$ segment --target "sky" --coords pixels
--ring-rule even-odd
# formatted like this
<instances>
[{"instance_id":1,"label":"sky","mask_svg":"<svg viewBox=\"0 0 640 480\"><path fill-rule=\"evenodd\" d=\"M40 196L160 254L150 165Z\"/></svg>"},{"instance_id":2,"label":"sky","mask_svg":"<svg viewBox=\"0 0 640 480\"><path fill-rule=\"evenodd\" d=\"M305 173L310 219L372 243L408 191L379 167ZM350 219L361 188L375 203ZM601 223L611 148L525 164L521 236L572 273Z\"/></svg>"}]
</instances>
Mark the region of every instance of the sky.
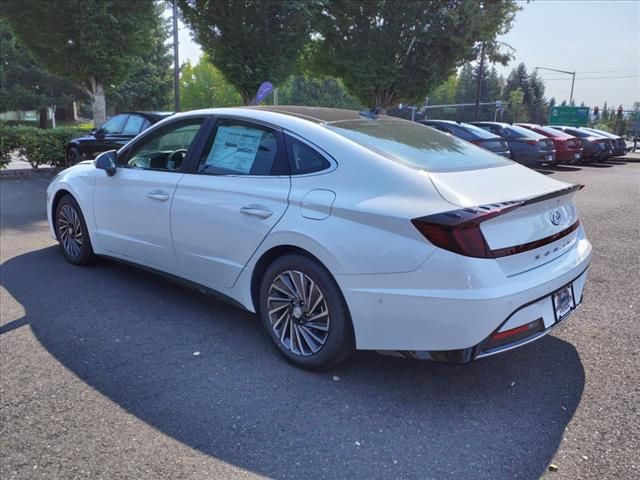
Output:
<instances>
[{"instance_id":1,"label":"sky","mask_svg":"<svg viewBox=\"0 0 640 480\"><path fill-rule=\"evenodd\" d=\"M499 39L515 49L515 59L506 67L498 66L498 71L506 77L514 66L523 61L530 71L537 66L576 72L574 95L577 105L584 101L587 106L602 106L605 100L611 108L620 105L629 110L635 101L640 101L640 0L535 0L529 3L523 2L510 31ZM569 100L571 85L571 75L539 70L539 75L545 79L547 98L555 97L558 104L564 99ZM202 52L198 45L192 40L188 28L181 24L179 29L180 57L181 62L188 59L196 63Z\"/></svg>"}]
</instances>

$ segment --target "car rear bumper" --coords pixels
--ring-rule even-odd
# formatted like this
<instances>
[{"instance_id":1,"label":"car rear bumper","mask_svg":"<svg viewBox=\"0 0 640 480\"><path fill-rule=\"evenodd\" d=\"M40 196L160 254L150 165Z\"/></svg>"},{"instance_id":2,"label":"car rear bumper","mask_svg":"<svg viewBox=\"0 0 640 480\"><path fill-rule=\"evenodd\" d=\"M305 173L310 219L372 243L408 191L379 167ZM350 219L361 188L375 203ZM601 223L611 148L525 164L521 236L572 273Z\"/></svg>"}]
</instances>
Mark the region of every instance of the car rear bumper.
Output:
<instances>
[{"instance_id":1,"label":"car rear bumper","mask_svg":"<svg viewBox=\"0 0 640 480\"><path fill-rule=\"evenodd\" d=\"M581 299L586 270L591 260L591 246L580 227L574 247L556 259L520 274L507 276L496 261L485 259L473 259L439 250L416 271L402 274L370 275L336 275L351 313L358 349L391 351L403 356L462 363L510 349L545 335L557 325L550 309L550 294L581 277L581 283L574 290L577 304ZM536 333L535 338L519 340L516 345L504 345L494 351L486 351L486 343L493 333L523 325L541 318L545 329Z\"/></svg>"}]
</instances>

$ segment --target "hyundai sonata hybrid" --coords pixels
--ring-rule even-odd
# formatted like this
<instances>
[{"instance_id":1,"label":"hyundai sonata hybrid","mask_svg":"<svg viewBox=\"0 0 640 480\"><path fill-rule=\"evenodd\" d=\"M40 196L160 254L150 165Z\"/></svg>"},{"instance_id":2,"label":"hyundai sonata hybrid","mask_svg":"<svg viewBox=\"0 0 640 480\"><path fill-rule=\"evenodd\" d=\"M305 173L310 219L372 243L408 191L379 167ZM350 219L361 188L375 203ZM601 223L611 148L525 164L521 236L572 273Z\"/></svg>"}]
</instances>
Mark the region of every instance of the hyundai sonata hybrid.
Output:
<instances>
[{"instance_id":1,"label":"hyundai sonata hybrid","mask_svg":"<svg viewBox=\"0 0 640 480\"><path fill-rule=\"evenodd\" d=\"M464 363L518 347L547 334L576 310L581 301L592 250L572 199L581 187L555 180L457 138L420 124L373 113L321 108L276 106L201 110L178 114L159 122L117 151L106 152L59 173L48 187L47 213L51 230L68 262L84 266L99 256L135 264L187 282L258 314L274 345L293 363L304 368L326 367L345 359L354 349L373 350L413 358Z\"/></svg>"}]
</instances>

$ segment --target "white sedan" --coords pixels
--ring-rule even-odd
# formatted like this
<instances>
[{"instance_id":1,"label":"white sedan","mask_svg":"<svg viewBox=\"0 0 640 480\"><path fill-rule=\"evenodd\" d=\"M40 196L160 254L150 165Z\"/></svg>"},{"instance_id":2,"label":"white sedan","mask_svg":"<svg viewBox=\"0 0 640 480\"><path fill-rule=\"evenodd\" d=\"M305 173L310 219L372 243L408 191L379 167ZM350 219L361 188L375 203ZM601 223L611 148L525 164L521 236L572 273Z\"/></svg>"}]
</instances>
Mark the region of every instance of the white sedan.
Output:
<instances>
[{"instance_id":1,"label":"white sedan","mask_svg":"<svg viewBox=\"0 0 640 480\"><path fill-rule=\"evenodd\" d=\"M277 348L293 363L304 368L326 367L345 359L354 349L375 350L415 358L464 363L523 345L546 334L572 314L581 302L591 250L572 198L582 186L563 183L423 125L389 117L337 109L275 106L269 107L211 109L177 114L155 125L116 152L111 151L63 171L49 185L47 210L51 231L69 262L84 266L99 256L120 260L188 281L259 315Z\"/></svg>"}]
</instances>

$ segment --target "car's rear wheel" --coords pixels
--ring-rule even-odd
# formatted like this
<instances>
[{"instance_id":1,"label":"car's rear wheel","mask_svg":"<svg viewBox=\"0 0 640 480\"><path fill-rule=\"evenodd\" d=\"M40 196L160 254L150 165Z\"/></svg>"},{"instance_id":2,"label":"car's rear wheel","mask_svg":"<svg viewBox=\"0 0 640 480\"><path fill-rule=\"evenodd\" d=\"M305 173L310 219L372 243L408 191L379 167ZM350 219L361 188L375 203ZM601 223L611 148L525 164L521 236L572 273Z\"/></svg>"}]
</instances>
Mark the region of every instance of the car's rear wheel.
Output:
<instances>
[{"instance_id":1,"label":"car's rear wheel","mask_svg":"<svg viewBox=\"0 0 640 480\"><path fill-rule=\"evenodd\" d=\"M346 359L354 350L353 330L347 307L337 284L327 270L316 261L306 256L298 254L289 254L275 260L267 269L261 282L259 300L260 317L272 340L283 355L297 366L308 369L325 368L336 364Z\"/></svg>"},{"instance_id":2,"label":"car's rear wheel","mask_svg":"<svg viewBox=\"0 0 640 480\"><path fill-rule=\"evenodd\" d=\"M66 161L67 159L67 165L74 165L78 163L82 160L82 155L77 147L72 147L67 150Z\"/></svg>"},{"instance_id":3,"label":"car's rear wheel","mask_svg":"<svg viewBox=\"0 0 640 480\"><path fill-rule=\"evenodd\" d=\"M60 199L56 209L55 218L56 234L62 251L67 260L71 263L77 265L86 265L92 262L95 258L88 233L85 221L80 208L75 199L70 195L66 195Z\"/></svg>"}]
</instances>

